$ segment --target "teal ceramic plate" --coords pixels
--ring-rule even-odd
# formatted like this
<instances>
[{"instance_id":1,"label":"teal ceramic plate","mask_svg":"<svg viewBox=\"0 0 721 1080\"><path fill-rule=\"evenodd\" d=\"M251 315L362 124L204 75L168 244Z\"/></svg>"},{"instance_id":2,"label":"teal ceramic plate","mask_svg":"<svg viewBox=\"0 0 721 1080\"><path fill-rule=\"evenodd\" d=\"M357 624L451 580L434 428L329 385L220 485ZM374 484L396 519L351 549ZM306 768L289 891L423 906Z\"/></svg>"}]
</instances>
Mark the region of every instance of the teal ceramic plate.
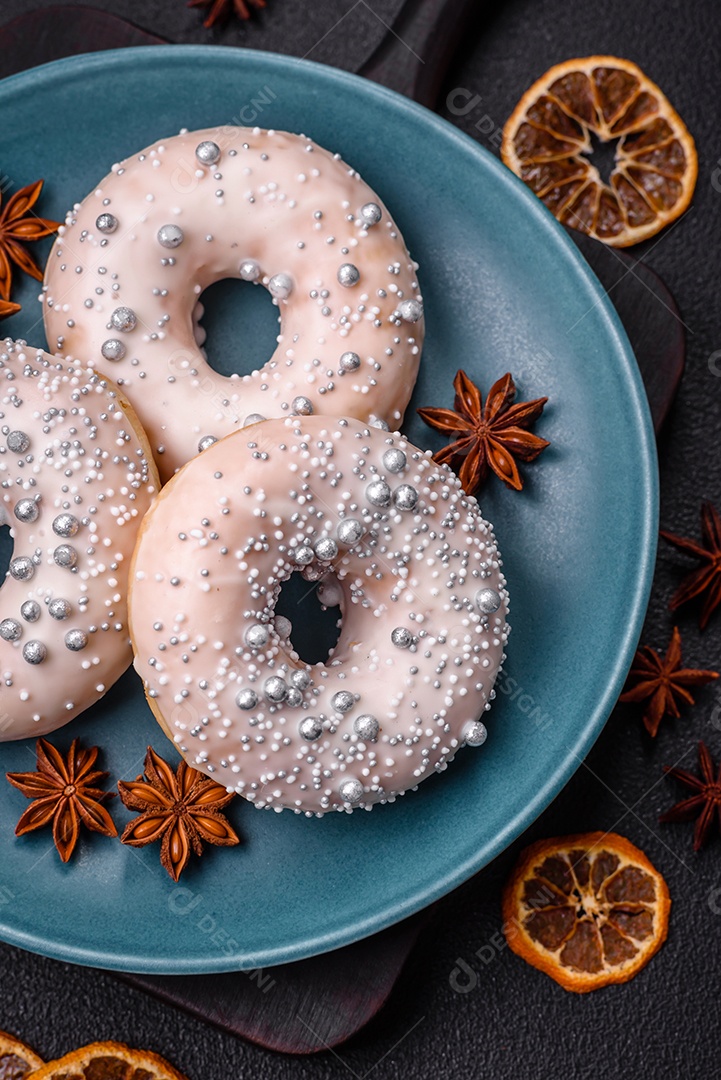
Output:
<instances>
[{"instance_id":1,"label":"teal ceramic plate","mask_svg":"<svg viewBox=\"0 0 721 1080\"><path fill-rule=\"evenodd\" d=\"M71 58L22 74L0 83L0 170L16 186L46 176L40 212L56 218L94 187L114 162L167 133L237 122L304 132L350 161L390 206L419 265L429 329L420 377L405 430L419 445L437 447L441 441L415 417L415 405L452 404L452 376L461 365L484 386L511 369L524 399L547 394L551 400L537 429L553 446L524 471L527 484L520 495L493 482L481 504L496 527L512 596L509 656L482 750L464 750L449 768L391 806L318 820L260 811L237 799L229 810L244 843L234 850L212 849L174 885L159 865L157 846L137 851L96 835L84 837L71 864L61 865L46 831L16 840L12 827L26 804L21 794L0 781L0 938L60 959L121 970L173 973L210 972L292 961L352 942L409 915L458 885L490 861L530 824L568 780L603 727L622 685L642 625L654 561L658 505L655 449L643 388L625 334L595 278L545 208L490 154L431 113L373 84L331 69L274 55L207 47L153 47ZM74 734L101 747L112 778L137 776L147 744L174 755L148 711L137 679L130 671L94 709L53 738L64 749ZM273 349L273 310L263 294L235 286L217 287L209 317L211 348L246 370ZM42 344L36 284L27 280L17 294L25 309L2 329ZM31 742L0 745L1 771L33 768ZM121 828L130 814L116 802L113 812Z\"/></svg>"}]
</instances>

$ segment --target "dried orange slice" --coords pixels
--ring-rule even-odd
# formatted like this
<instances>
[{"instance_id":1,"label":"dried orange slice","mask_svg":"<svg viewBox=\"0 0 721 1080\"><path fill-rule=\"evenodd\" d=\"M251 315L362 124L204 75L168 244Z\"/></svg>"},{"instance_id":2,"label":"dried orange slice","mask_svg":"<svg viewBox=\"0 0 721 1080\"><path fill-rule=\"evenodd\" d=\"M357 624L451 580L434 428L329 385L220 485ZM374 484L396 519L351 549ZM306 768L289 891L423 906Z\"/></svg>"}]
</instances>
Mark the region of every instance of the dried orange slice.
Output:
<instances>
[{"instance_id":1,"label":"dried orange slice","mask_svg":"<svg viewBox=\"0 0 721 1080\"><path fill-rule=\"evenodd\" d=\"M503 894L504 933L512 950L535 967L546 973L567 990L584 993L606 985L627 982L647 963L666 939L671 901L665 881L643 853L625 838L615 833L596 832L539 841L524 850Z\"/></svg>"},{"instance_id":2,"label":"dried orange slice","mask_svg":"<svg viewBox=\"0 0 721 1080\"><path fill-rule=\"evenodd\" d=\"M24 1080L186 1080L186 1078L164 1059L153 1052L133 1049L124 1044L113 1042L97 1042L75 1050L58 1059L49 1062L28 1076Z\"/></svg>"},{"instance_id":3,"label":"dried orange slice","mask_svg":"<svg viewBox=\"0 0 721 1080\"><path fill-rule=\"evenodd\" d=\"M558 220L612 246L623 247L648 238L680 216L690 203L697 177L697 156L693 138L663 93L633 62L610 56L595 56L570 60L552 67L524 94L504 127L501 153L504 163L533 189ZM587 155L593 151L592 135L603 144L617 140L614 166L606 183Z\"/></svg>"},{"instance_id":4,"label":"dried orange slice","mask_svg":"<svg viewBox=\"0 0 721 1080\"><path fill-rule=\"evenodd\" d=\"M43 1060L27 1045L6 1032L0 1031L0 1080L24 1080L29 1074L43 1066Z\"/></svg>"}]
</instances>

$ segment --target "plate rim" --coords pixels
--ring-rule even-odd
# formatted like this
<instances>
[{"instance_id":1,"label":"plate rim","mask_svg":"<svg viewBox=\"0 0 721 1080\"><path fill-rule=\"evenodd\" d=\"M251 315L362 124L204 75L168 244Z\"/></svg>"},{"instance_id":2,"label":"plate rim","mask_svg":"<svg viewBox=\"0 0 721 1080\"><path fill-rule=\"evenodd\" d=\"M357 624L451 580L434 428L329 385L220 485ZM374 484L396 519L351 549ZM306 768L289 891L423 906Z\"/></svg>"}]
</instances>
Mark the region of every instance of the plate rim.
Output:
<instances>
[{"instance_id":1,"label":"plate rim","mask_svg":"<svg viewBox=\"0 0 721 1080\"><path fill-rule=\"evenodd\" d=\"M549 244L571 268L604 321L635 421L641 454L636 466L642 475L644 499L639 504L639 563L635 591L629 598L614 661L608 673L606 689L587 718L582 732L529 802L488 842L433 885L328 934L311 933L302 941L235 956L170 960L138 957L70 945L0 925L3 941L54 959L111 970L152 974L203 974L272 966L297 961L347 946L399 922L434 903L479 872L528 829L567 784L602 731L616 703L640 637L650 595L657 548L659 512L659 480L656 445L646 393L631 345L618 315L600 282L562 227L527 186L482 145L437 114L409 98L361 76L317 62L273 52L221 45L169 44L130 47L79 54L54 60L0 80L0 99L8 90L31 89L35 83L94 68L139 63L152 64L156 58L178 56L211 59L222 53L242 64L289 69L362 93L422 119L436 133L458 145L462 153L478 155L483 166L523 202L538 231L546 234Z\"/></svg>"}]
</instances>

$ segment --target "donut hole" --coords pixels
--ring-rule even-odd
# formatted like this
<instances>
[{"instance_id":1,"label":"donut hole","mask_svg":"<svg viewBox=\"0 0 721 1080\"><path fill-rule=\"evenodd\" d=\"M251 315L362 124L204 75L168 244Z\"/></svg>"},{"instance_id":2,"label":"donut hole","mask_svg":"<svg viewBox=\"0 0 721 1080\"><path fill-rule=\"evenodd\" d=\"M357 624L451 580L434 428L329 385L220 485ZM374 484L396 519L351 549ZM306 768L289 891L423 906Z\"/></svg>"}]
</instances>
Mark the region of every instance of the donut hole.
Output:
<instances>
[{"instance_id":1,"label":"donut hole","mask_svg":"<svg viewBox=\"0 0 721 1080\"><path fill-rule=\"evenodd\" d=\"M209 366L219 374L228 377L234 374L245 375L263 367L275 351L279 329L279 312L269 292L264 288L245 281L229 278L219 280L206 288L198 299L203 309L198 325L206 336L200 343L206 352Z\"/></svg>"},{"instance_id":2,"label":"donut hole","mask_svg":"<svg viewBox=\"0 0 721 1080\"><path fill-rule=\"evenodd\" d=\"M289 619L293 627L290 637L291 645L303 662L310 664L325 663L336 645L340 635L339 617L340 610L339 606L323 608L317 589L318 583L310 583L298 572L293 574L282 584L275 608L275 616L282 615Z\"/></svg>"},{"instance_id":3,"label":"donut hole","mask_svg":"<svg viewBox=\"0 0 721 1080\"><path fill-rule=\"evenodd\" d=\"M0 585L4 581L8 574L11 560L13 555L14 541L9 524L2 524L0 527Z\"/></svg>"}]
</instances>

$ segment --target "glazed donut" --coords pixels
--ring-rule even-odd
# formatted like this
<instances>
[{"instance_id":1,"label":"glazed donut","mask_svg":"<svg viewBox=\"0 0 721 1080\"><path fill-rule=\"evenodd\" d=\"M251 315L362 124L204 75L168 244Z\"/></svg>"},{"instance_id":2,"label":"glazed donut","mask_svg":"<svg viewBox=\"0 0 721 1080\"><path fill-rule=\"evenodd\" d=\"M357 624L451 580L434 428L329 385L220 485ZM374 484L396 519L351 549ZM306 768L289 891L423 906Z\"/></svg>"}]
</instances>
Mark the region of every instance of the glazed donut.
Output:
<instances>
[{"instance_id":1,"label":"glazed donut","mask_svg":"<svg viewBox=\"0 0 721 1080\"><path fill-rule=\"evenodd\" d=\"M492 529L452 472L397 434L390 434L353 420L314 416L269 420L232 434L193 460L164 488L142 525L130 577L130 622L137 667L155 716L189 763L259 806L316 814L390 801L448 763L461 744L481 745L487 733L479 717L488 704L508 633L505 579ZM289 620L273 613L281 584L296 570L312 581L328 576L323 602L341 605L340 638L326 663L308 665L292 649Z\"/></svg>"},{"instance_id":2,"label":"glazed donut","mask_svg":"<svg viewBox=\"0 0 721 1080\"><path fill-rule=\"evenodd\" d=\"M102 371L112 367L113 377L134 405L147 432L164 482L197 452L243 423L294 413L347 415L397 428L415 384L423 336L423 316L415 266L386 207L350 166L303 136L257 129L227 127L181 134L159 142L118 165L81 204L71 210L49 257L44 288L44 318L50 347L80 356ZM265 285L280 311L278 347L263 368L248 375L221 376L208 364L194 335L194 310L205 287L228 276Z\"/></svg>"},{"instance_id":3,"label":"glazed donut","mask_svg":"<svg viewBox=\"0 0 721 1080\"><path fill-rule=\"evenodd\" d=\"M15 545L0 597L0 742L45 734L65 724L102 696L128 666L132 658L127 623L127 587L129 566L140 522L160 484L147 441L129 403L102 378L9 338L0 344L0 430L1 524L10 526Z\"/></svg>"}]
</instances>

